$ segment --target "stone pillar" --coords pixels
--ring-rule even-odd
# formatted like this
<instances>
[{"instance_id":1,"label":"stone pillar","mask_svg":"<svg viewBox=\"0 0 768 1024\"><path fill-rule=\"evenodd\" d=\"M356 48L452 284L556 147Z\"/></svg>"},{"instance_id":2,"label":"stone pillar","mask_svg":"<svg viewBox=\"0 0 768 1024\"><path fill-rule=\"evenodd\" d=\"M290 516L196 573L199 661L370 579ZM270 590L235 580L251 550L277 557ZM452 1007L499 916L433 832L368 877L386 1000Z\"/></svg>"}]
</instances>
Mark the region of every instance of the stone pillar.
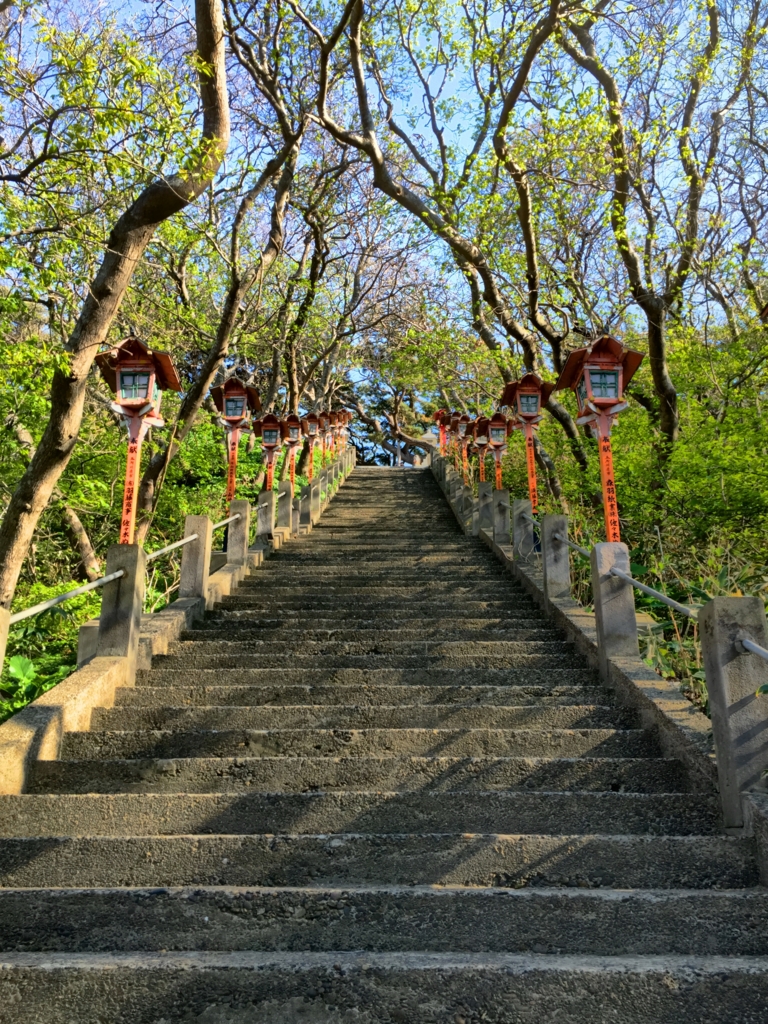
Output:
<instances>
[{"instance_id":1,"label":"stone pillar","mask_svg":"<svg viewBox=\"0 0 768 1024\"><path fill-rule=\"evenodd\" d=\"M478 530L487 530L489 531L493 529L493 488L492 483L485 481L478 484Z\"/></svg>"},{"instance_id":2,"label":"stone pillar","mask_svg":"<svg viewBox=\"0 0 768 1024\"><path fill-rule=\"evenodd\" d=\"M230 515L240 514L240 518L229 524L227 539L227 565L245 566L248 561L248 551L250 531L250 503L245 500L233 500L230 504Z\"/></svg>"},{"instance_id":3,"label":"stone pillar","mask_svg":"<svg viewBox=\"0 0 768 1024\"><path fill-rule=\"evenodd\" d=\"M545 515L540 518L544 594L548 605L555 601L571 598L571 582L569 550L566 542L568 535L568 517L564 515Z\"/></svg>"},{"instance_id":4,"label":"stone pillar","mask_svg":"<svg viewBox=\"0 0 768 1024\"><path fill-rule=\"evenodd\" d=\"M315 477L310 483L310 512L312 526L319 520L321 512L321 486L319 477Z\"/></svg>"},{"instance_id":5,"label":"stone pillar","mask_svg":"<svg viewBox=\"0 0 768 1024\"><path fill-rule=\"evenodd\" d=\"M496 544L509 544L510 538L510 522L509 493L508 489L494 489L492 497L493 513L493 539Z\"/></svg>"},{"instance_id":6,"label":"stone pillar","mask_svg":"<svg viewBox=\"0 0 768 1024\"><path fill-rule=\"evenodd\" d=\"M127 659L127 666L123 685L133 686L135 682L145 590L146 572L146 553L138 544L125 545L114 545L108 549L105 576L123 569L124 576L105 585L102 590L102 599L96 655L103 657L118 657Z\"/></svg>"},{"instance_id":7,"label":"stone pillar","mask_svg":"<svg viewBox=\"0 0 768 1024\"><path fill-rule=\"evenodd\" d=\"M462 525L465 532L471 532L474 507L474 495L471 486L463 486L459 495Z\"/></svg>"},{"instance_id":8,"label":"stone pillar","mask_svg":"<svg viewBox=\"0 0 768 1024\"><path fill-rule=\"evenodd\" d=\"M535 542L534 525L529 517L532 517L532 507L530 499L515 499L512 504L512 519L513 549L515 561L528 565L534 561Z\"/></svg>"},{"instance_id":9,"label":"stone pillar","mask_svg":"<svg viewBox=\"0 0 768 1024\"><path fill-rule=\"evenodd\" d=\"M257 535L261 541L265 542L272 537L274 527L275 515L275 491L263 491L259 494L258 501Z\"/></svg>"},{"instance_id":10,"label":"stone pillar","mask_svg":"<svg viewBox=\"0 0 768 1024\"><path fill-rule=\"evenodd\" d=\"M207 516L186 516L184 535L186 537L196 534L198 539L183 547L178 598L201 598L207 601L208 580L211 557L212 537L212 523Z\"/></svg>"},{"instance_id":11,"label":"stone pillar","mask_svg":"<svg viewBox=\"0 0 768 1024\"><path fill-rule=\"evenodd\" d=\"M698 618L716 754L721 804L726 828L739 829L744 825L742 793L757 788L766 789L762 774L768 765L768 696L756 696L757 688L768 683L768 662L741 647L740 640L747 638L763 648L768 648L768 632L762 599L756 597L717 597L706 604L699 613Z\"/></svg>"},{"instance_id":12,"label":"stone pillar","mask_svg":"<svg viewBox=\"0 0 768 1024\"><path fill-rule=\"evenodd\" d=\"M309 483L302 488L300 498L300 526L309 527L312 525L311 503L311 493L312 489Z\"/></svg>"},{"instance_id":13,"label":"stone pillar","mask_svg":"<svg viewBox=\"0 0 768 1024\"><path fill-rule=\"evenodd\" d=\"M278 527L291 529L292 525L292 509L293 493L290 480L285 480L279 484L277 505Z\"/></svg>"},{"instance_id":14,"label":"stone pillar","mask_svg":"<svg viewBox=\"0 0 768 1024\"><path fill-rule=\"evenodd\" d=\"M292 536L296 537L299 535L301 500L300 498L294 498L292 502L292 521L291 528Z\"/></svg>"},{"instance_id":15,"label":"stone pillar","mask_svg":"<svg viewBox=\"0 0 768 1024\"><path fill-rule=\"evenodd\" d=\"M631 584L610 574L610 569L614 566L628 575L630 571L628 550L625 544L604 542L595 545L590 553L592 584L600 670L603 680L607 682L610 674L608 664L610 659L639 658L639 648L633 589Z\"/></svg>"}]
</instances>

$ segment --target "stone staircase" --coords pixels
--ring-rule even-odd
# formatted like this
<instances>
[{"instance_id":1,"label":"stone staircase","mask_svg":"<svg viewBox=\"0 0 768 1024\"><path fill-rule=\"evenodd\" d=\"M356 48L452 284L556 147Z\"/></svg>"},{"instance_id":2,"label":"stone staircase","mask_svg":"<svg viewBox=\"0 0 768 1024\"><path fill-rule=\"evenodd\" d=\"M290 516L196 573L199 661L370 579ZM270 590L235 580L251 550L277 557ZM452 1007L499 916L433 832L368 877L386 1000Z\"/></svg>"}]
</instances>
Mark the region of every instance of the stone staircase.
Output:
<instances>
[{"instance_id":1,"label":"stone staircase","mask_svg":"<svg viewBox=\"0 0 768 1024\"><path fill-rule=\"evenodd\" d=\"M95 711L91 731L65 735L61 761L37 763L26 795L0 797L0 1021L16 1024L250 1024L407 1022L411 1024L663 1024L764 1024L768 1019L768 896L758 883L753 841L722 834L714 794L694 792L682 763L661 757L654 740L586 667L488 551L462 535L437 486L426 472L356 469L312 533L277 553L107 709Z\"/></svg>"}]
</instances>

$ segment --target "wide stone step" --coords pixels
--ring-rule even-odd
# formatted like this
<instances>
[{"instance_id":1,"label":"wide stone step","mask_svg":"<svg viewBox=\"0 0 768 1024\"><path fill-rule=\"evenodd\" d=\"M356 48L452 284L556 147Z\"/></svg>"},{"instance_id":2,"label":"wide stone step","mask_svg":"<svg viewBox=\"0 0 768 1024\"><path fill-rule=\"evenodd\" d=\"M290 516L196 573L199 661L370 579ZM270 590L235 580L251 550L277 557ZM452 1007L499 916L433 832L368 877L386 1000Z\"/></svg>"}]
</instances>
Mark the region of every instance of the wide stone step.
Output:
<instances>
[{"instance_id":1,"label":"wide stone step","mask_svg":"<svg viewBox=\"0 0 768 1024\"><path fill-rule=\"evenodd\" d=\"M204 887L160 889L60 889L0 890L0 950L9 951L87 952L165 950L331 951L349 949L383 952L525 952L613 956L631 954L691 954L705 956L764 956L768 951L768 893L763 889L704 893L694 890L620 892L609 890L580 890L370 887L345 889Z\"/></svg>"},{"instance_id":2,"label":"wide stone step","mask_svg":"<svg viewBox=\"0 0 768 1024\"><path fill-rule=\"evenodd\" d=\"M285 705L277 707L228 706L143 708L137 707L97 708L92 711L91 729L98 731L117 729L124 731L218 729L336 729L475 728L515 729L632 728L638 726L638 715L630 708L589 705L513 706L473 705L420 705L416 703L396 706L344 705Z\"/></svg>"},{"instance_id":3,"label":"wide stone step","mask_svg":"<svg viewBox=\"0 0 768 1024\"><path fill-rule=\"evenodd\" d=\"M346 705L387 706L410 705L488 705L503 706L594 704L607 705L612 703L613 692L599 687L573 686L538 687L534 686L481 686L359 685L355 686L337 685L272 686L266 685L166 685L117 688L115 695L115 707L149 707L153 708L219 706Z\"/></svg>"},{"instance_id":4,"label":"wide stone step","mask_svg":"<svg viewBox=\"0 0 768 1024\"><path fill-rule=\"evenodd\" d=\"M688 792L690 785L685 766L677 760L658 758L620 758L408 757L304 757L252 757L37 761L29 772L27 792L107 793L112 792L226 792L234 790L273 792L302 792L341 790L455 790L476 791L526 789L631 792Z\"/></svg>"},{"instance_id":5,"label":"wide stone step","mask_svg":"<svg viewBox=\"0 0 768 1024\"><path fill-rule=\"evenodd\" d=\"M341 616L331 628L298 627L287 621L279 628L267 628L247 617L226 621L210 620L198 623L193 628L182 631L180 639L199 641L225 641L231 643L277 640L281 645L288 644L302 645L306 642L320 643L330 641L347 644L362 642L380 643L383 639L388 643L463 641L553 642L562 643L562 634L543 621L495 628L466 628L461 620L454 623L447 621L438 626L426 627L381 629L375 626L360 630L355 623L346 623Z\"/></svg>"},{"instance_id":6,"label":"wide stone step","mask_svg":"<svg viewBox=\"0 0 768 1024\"><path fill-rule=\"evenodd\" d=\"M411 602L428 604L445 599L445 608L449 609L462 609L466 601L476 601L489 594L487 590L483 595L476 584L455 582L448 584L431 578L406 585L389 582L385 584L373 582L365 584L351 582L347 584L328 583L285 585L267 582L245 586L250 581L246 578L238 589L238 593L247 598L251 596L266 597L275 602L285 603L300 600L304 603L327 600L334 604L360 600L361 604L391 601L396 603ZM507 607L519 607L513 592L510 596L504 581L499 581L498 592L504 596Z\"/></svg>"},{"instance_id":7,"label":"wide stone step","mask_svg":"<svg viewBox=\"0 0 768 1024\"><path fill-rule=\"evenodd\" d=\"M246 613L256 609L266 620L283 621L284 617L291 616L301 621L313 618L319 621L338 621L339 616L352 616L363 621L369 621L379 616L382 623L394 620L412 622L424 620L442 621L469 618L488 621L495 618L501 622L542 618L542 611L531 602L526 604L513 600L487 600L452 602L447 594L445 600L421 603L404 607L401 601L343 600L337 598L319 597L311 601L306 597L296 593L292 599L285 599L275 602L254 594L246 596L238 589L238 593L226 597L215 606L214 616L228 615L232 612Z\"/></svg>"},{"instance_id":8,"label":"wide stone step","mask_svg":"<svg viewBox=\"0 0 768 1024\"><path fill-rule=\"evenodd\" d=\"M322 834L316 835L213 835L97 837L50 836L0 839L0 885L11 888L222 885L245 886L452 885L513 888L536 887L694 889L701 890L751 888L759 884L753 841L721 836L578 835L426 834Z\"/></svg>"},{"instance_id":9,"label":"wide stone step","mask_svg":"<svg viewBox=\"0 0 768 1024\"><path fill-rule=\"evenodd\" d=\"M68 732L62 738L61 757L67 759L102 758L146 758L239 756L364 756L375 755L460 756L593 757L654 757L659 753L655 738L643 730L593 729L566 730L436 729L395 729L330 730L306 729L263 731L258 730L136 731Z\"/></svg>"},{"instance_id":10,"label":"wide stone step","mask_svg":"<svg viewBox=\"0 0 768 1024\"><path fill-rule=\"evenodd\" d=\"M137 689L188 684L218 685L223 687L253 685L271 687L275 695L268 703L282 703L281 691L284 687L325 685L333 687L352 686L370 687L389 686L489 686L505 688L531 686L542 692L557 693L561 687L594 687L599 680L595 669L567 664L539 665L528 663L519 667L487 668L433 668L411 667L402 668L330 667L326 665L297 668L273 667L251 667L248 658L243 659L240 667L232 666L223 672L220 660L215 660L212 667L175 667L176 659L159 656L153 659L156 669L137 672Z\"/></svg>"},{"instance_id":11,"label":"wide stone step","mask_svg":"<svg viewBox=\"0 0 768 1024\"><path fill-rule=\"evenodd\" d=\"M493 831L526 834L567 834L708 835L718 831L715 799L697 794L651 794L600 792L446 792L368 792L152 794L40 794L0 797L0 836L238 834L297 832L330 833L488 832Z\"/></svg>"},{"instance_id":12,"label":"wide stone step","mask_svg":"<svg viewBox=\"0 0 768 1024\"><path fill-rule=\"evenodd\" d=\"M436 632L460 631L481 634L488 632L492 634L491 639L500 639L496 634L509 630L538 630L558 639L562 636L543 615L532 612L528 615L479 618L455 618L445 615L420 618L416 621L408 617L366 617L361 613L350 610L333 617L321 617L313 612L267 618L250 609L225 608L217 610L195 624L194 631L223 630L234 624L236 628L266 630L294 630L337 633L340 629L347 631L376 631L400 634L404 631L428 638L433 638Z\"/></svg>"},{"instance_id":13,"label":"wide stone step","mask_svg":"<svg viewBox=\"0 0 768 1024\"><path fill-rule=\"evenodd\" d=\"M768 1001L768 963L761 957L657 956L600 957L501 953L241 952L129 953L10 953L3 956L1 999L14 1005L14 1024L72 1024L72 1006L77 1006L78 1024L100 1024L105 1021L230 1024L249 1024L253 1021L286 1024L302 1020L326 1024L396 1021L406 1024L460 1024L474 1020L497 1024L536 1024L556 1020L558 1024L596 1024L595 1007L600 1007L600 1024L673 1024L688 1021L704 1024L761 1024Z\"/></svg>"}]
</instances>

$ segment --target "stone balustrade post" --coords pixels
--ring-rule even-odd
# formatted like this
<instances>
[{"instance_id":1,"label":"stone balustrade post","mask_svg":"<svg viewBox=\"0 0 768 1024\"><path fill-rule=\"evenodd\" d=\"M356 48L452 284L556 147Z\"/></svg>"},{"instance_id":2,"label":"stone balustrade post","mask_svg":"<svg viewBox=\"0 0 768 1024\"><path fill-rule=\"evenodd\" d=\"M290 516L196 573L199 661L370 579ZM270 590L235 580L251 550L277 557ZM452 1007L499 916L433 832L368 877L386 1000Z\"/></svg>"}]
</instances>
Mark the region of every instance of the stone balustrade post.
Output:
<instances>
[{"instance_id":1,"label":"stone balustrade post","mask_svg":"<svg viewBox=\"0 0 768 1024\"><path fill-rule=\"evenodd\" d=\"M186 516L185 521L184 538L197 533L197 539L182 548L180 582L178 598L201 598L207 601L208 581L211 560L212 538L212 522L207 516Z\"/></svg>"},{"instance_id":2,"label":"stone balustrade post","mask_svg":"<svg viewBox=\"0 0 768 1024\"><path fill-rule=\"evenodd\" d=\"M321 486L319 477L314 477L310 484L310 512L311 524L315 525L319 519L321 512Z\"/></svg>"},{"instance_id":3,"label":"stone balustrade post","mask_svg":"<svg viewBox=\"0 0 768 1024\"><path fill-rule=\"evenodd\" d=\"M478 484L478 532L483 530L492 531L493 527L493 488L492 483L485 481Z\"/></svg>"},{"instance_id":4,"label":"stone balustrade post","mask_svg":"<svg viewBox=\"0 0 768 1024\"><path fill-rule=\"evenodd\" d=\"M548 605L559 600L571 598L571 576L569 551L567 543L568 533L568 516L558 515L543 515L540 520L544 595Z\"/></svg>"},{"instance_id":5,"label":"stone balustrade post","mask_svg":"<svg viewBox=\"0 0 768 1024\"><path fill-rule=\"evenodd\" d=\"M492 497L493 511L493 539L496 544L509 544L510 538L510 520L509 493L508 489L494 489Z\"/></svg>"},{"instance_id":6,"label":"stone balustrade post","mask_svg":"<svg viewBox=\"0 0 768 1024\"><path fill-rule=\"evenodd\" d=\"M263 491L259 494L258 501L257 535L261 541L265 543L272 537L275 520L275 492L272 490L268 491Z\"/></svg>"},{"instance_id":7,"label":"stone balustrade post","mask_svg":"<svg viewBox=\"0 0 768 1024\"><path fill-rule=\"evenodd\" d=\"M137 544L110 546L107 555L105 576L123 570L124 576L108 583L102 588L102 600L96 652L96 656L125 658L127 662L123 685L134 686L139 652L139 642L146 584L146 552Z\"/></svg>"},{"instance_id":8,"label":"stone balustrade post","mask_svg":"<svg viewBox=\"0 0 768 1024\"><path fill-rule=\"evenodd\" d=\"M623 543L606 542L596 544L590 552L593 596L600 671L602 679L607 682L610 677L609 661L614 659L639 658L639 647L633 588L631 584L610 574L611 567L615 567L626 574L630 573L628 548Z\"/></svg>"},{"instance_id":9,"label":"stone balustrade post","mask_svg":"<svg viewBox=\"0 0 768 1024\"><path fill-rule=\"evenodd\" d=\"M513 556L515 561L525 564L529 564L534 561L535 542L534 525L531 521L532 513L532 505L530 499L515 499L512 504L512 518Z\"/></svg>"},{"instance_id":10,"label":"stone balustrade post","mask_svg":"<svg viewBox=\"0 0 768 1024\"><path fill-rule=\"evenodd\" d=\"M301 519L301 498L294 498L292 502L292 536L295 537L299 535L299 530Z\"/></svg>"},{"instance_id":11,"label":"stone balustrade post","mask_svg":"<svg viewBox=\"0 0 768 1024\"><path fill-rule=\"evenodd\" d=\"M308 528L312 526L311 499L311 493L312 489L311 484L307 484L302 488L299 501L300 505L300 526Z\"/></svg>"},{"instance_id":12,"label":"stone balustrade post","mask_svg":"<svg viewBox=\"0 0 768 1024\"><path fill-rule=\"evenodd\" d=\"M758 596L744 597L717 597L707 603L699 612L698 619L716 755L720 796L725 828L741 829L745 823L742 795L750 790L766 788L763 773L768 765L768 696L755 696L759 687L768 683L768 662L740 646L740 641L746 638L768 650L768 631L763 603Z\"/></svg>"},{"instance_id":13,"label":"stone balustrade post","mask_svg":"<svg viewBox=\"0 0 768 1024\"><path fill-rule=\"evenodd\" d=\"M292 529L292 512L293 490L290 480L285 480L280 483L278 488L277 507L277 525L281 528Z\"/></svg>"},{"instance_id":14,"label":"stone balustrade post","mask_svg":"<svg viewBox=\"0 0 768 1024\"><path fill-rule=\"evenodd\" d=\"M250 532L250 517L251 507L249 502L245 500L233 500L230 504L230 516L240 515L240 518L229 524L227 536L227 546L226 553L228 565L245 566L248 562L248 552Z\"/></svg>"}]
</instances>

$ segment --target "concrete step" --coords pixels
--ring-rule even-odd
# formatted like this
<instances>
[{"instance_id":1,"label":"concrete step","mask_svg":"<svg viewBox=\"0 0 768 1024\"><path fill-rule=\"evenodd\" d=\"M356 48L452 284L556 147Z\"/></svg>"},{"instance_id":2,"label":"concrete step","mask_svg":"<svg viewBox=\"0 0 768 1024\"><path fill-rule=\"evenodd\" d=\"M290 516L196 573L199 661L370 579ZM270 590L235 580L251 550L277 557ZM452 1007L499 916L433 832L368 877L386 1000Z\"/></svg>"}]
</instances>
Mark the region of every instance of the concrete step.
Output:
<instances>
[{"instance_id":1,"label":"concrete step","mask_svg":"<svg viewBox=\"0 0 768 1024\"><path fill-rule=\"evenodd\" d=\"M501 832L527 834L586 834L663 835L711 835L719 831L715 798L692 793L670 794L511 791L474 792L354 792L323 793L211 793L27 794L19 796L0 796L0 837L79 835L88 836L126 836L194 834L317 833L353 832L387 834L460 831L474 833Z\"/></svg>"},{"instance_id":2,"label":"concrete step","mask_svg":"<svg viewBox=\"0 0 768 1024\"><path fill-rule=\"evenodd\" d=\"M768 951L768 893L764 888L703 893L699 890L649 890L629 893L611 890L395 887L358 888L253 888L219 887L152 889L50 889L0 890L0 951L87 952L161 950L331 951L349 949L383 952L524 952L610 956L664 954L715 956L764 956Z\"/></svg>"},{"instance_id":3,"label":"concrete step","mask_svg":"<svg viewBox=\"0 0 768 1024\"><path fill-rule=\"evenodd\" d=\"M422 885L518 888L564 887L582 889L694 889L701 890L751 888L759 884L753 841L721 836L586 835L454 834L285 834L92 837L55 836L0 838L0 885L7 888L162 886L297 886Z\"/></svg>"},{"instance_id":4,"label":"concrete step","mask_svg":"<svg viewBox=\"0 0 768 1024\"><path fill-rule=\"evenodd\" d=\"M558 693L563 687L595 687L598 681L596 670L585 666L576 667L568 663L539 666L531 662L517 667L487 668L431 668L409 667L401 668L329 667L325 665L299 668L270 667L250 667L249 658L241 659L243 665L223 670L218 659L211 668L177 666L174 658L157 656L153 661L156 667L151 670L137 672L137 691L149 686L176 686L185 684L231 686L252 686L269 687L275 696L268 703L282 702L283 688L291 686L363 687L398 686L487 686L513 689L517 687L535 687L538 692Z\"/></svg>"},{"instance_id":5,"label":"concrete step","mask_svg":"<svg viewBox=\"0 0 768 1024\"><path fill-rule=\"evenodd\" d=\"M127 731L251 729L264 730L289 729L345 729L468 728L523 729L636 728L639 724L638 715L629 708L596 705L504 706L482 705L412 705L299 705L269 706L137 707L97 708L92 711L91 729L98 731L118 730Z\"/></svg>"},{"instance_id":6,"label":"concrete step","mask_svg":"<svg viewBox=\"0 0 768 1024\"><path fill-rule=\"evenodd\" d=\"M498 639L497 632L509 630L544 630L549 636L562 636L543 615L533 613L520 616L507 615L482 618L460 618L456 620L444 615L414 619L406 617L364 617L367 613L347 611L334 617L321 617L312 612L267 618L251 608L225 608L209 613L205 619L195 623L194 630L223 630L234 624L236 628L267 630L293 630L326 632L375 630L384 633L414 632L429 639L437 631L459 630L481 634L489 631L494 639Z\"/></svg>"},{"instance_id":7,"label":"concrete step","mask_svg":"<svg viewBox=\"0 0 768 1024\"><path fill-rule=\"evenodd\" d=\"M359 685L355 686L337 685L270 686L242 685L165 685L117 688L114 707L149 707L154 708L177 707L227 706L364 705L369 706L428 705L491 705L503 707L533 705L548 707L555 705L594 704L609 705L613 703L613 692L599 687L575 686L557 686L549 688L532 686L481 686Z\"/></svg>"},{"instance_id":8,"label":"concrete step","mask_svg":"<svg viewBox=\"0 0 768 1024\"><path fill-rule=\"evenodd\" d=\"M500 953L457 953L217 952L171 953L8 953L2 959L0 999L14 1006L14 1024L72 1024L72 1006L77 1006L77 1024L124 1021L136 1024L199 1022L206 1024L250 1024L257 1021L284 1024L305 1020L318 1024L366 1024L395 1021L399 1024L461 1024L481 1020L490 1024L537 1024L556 1020L558 1024L596 1024L595 1007L600 1007L600 1024L679 1024L684 1020L702 1024L763 1024L768 1003L768 962L759 957L655 956L602 957Z\"/></svg>"},{"instance_id":9,"label":"concrete step","mask_svg":"<svg viewBox=\"0 0 768 1024\"><path fill-rule=\"evenodd\" d=\"M567 661L578 665L582 658L573 644L563 639L509 641L495 640L469 641L397 641L366 636L354 641L305 641L299 650L290 650L290 658L293 666L320 660L329 665L346 658L363 658L370 667L387 667L377 665L377 660L388 657L407 665L408 661L417 660L425 667L442 665L460 667L498 663L509 665L528 662L533 657L545 660L548 664ZM199 639L169 643L169 655L179 660L188 655L194 657L238 654L254 658L253 665L258 666L257 657L275 657L284 663L287 653L285 643L279 640L220 640L206 639L204 632L199 631Z\"/></svg>"},{"instance_id":10,"label":"concrete step","mask_svg":"<svg viewBox=\"0 0 768 1024\"><path fill-rule=\"evenodd\" d=\"M555 757L654 757L659 753L655 738L645 730L589 729L512 730L490 729L407 729L318 730L260 730L134 731L68 732L62 738L61 757L65 759L103 758L140 758L256 756L366 756L398 755L471 757L482 756Z\"/></svg>"},{"instance_id":11,"label":"concrete step","mask_svg":"<svg viewBox=\"0 0 768 1024\"><path fill-rule=\"evenodd\" d=\"M472 641L545 642L562 643L562 634L543 620L494 628L465 628L461 621L453 623L449 621L431 628L416 624L414 629L402 628L385 629L375 628L359 629L355 623L346 623L341 616L331 628L295 627L288 621L278 628L267 628L247 617L226 621L209 620L195 624L194 628L182 631L180 639L199 641L225 641L231 643L241 643L278 641L280 645L329 642L349 644L386 641L387 643Z\"/></svg>"},{"instance_id":12,"label":"concrete step","mask_svg":"<svg viewBox=\"0 0 768 1024\"><path fill-rule=\"evenodd\" d=\"M298 593L292 598L274 602L256 593L246 597L239 588L236 594L225 597L210 614L216 617L234 612L247 613L254 609L266 620L281 621L289 616L299 620L331 621L338 622L339 617L353 616L362 621L371 621L379 617L383 623L394 620L412 622L424 620L446 621L452 618L469 618L486 621L495 620L502 622L520 620L541 619L543 612L531 602L527 604L513 600L499 600L465 601L452 603L448 600L421 603L404 607L401 601L343 600L339 598L318 597L312 601Z\"/></svg>"},{"instance_id":13,"label":"concrete step","mask_svg":"<svg viewBox=\"0 0 768 1024\"><path fill-rule=\"evenodd\" d=\"M459 790L479 792L516 789L633 792L683 792L691 789L686 769L679 760L659 758L620 758L410 757L246 757L38 761L31 767L27 792L107 793L112 792L225 792L236 790L297 793L322 790L443 791Z\"/></svg>"}]
</instances>

